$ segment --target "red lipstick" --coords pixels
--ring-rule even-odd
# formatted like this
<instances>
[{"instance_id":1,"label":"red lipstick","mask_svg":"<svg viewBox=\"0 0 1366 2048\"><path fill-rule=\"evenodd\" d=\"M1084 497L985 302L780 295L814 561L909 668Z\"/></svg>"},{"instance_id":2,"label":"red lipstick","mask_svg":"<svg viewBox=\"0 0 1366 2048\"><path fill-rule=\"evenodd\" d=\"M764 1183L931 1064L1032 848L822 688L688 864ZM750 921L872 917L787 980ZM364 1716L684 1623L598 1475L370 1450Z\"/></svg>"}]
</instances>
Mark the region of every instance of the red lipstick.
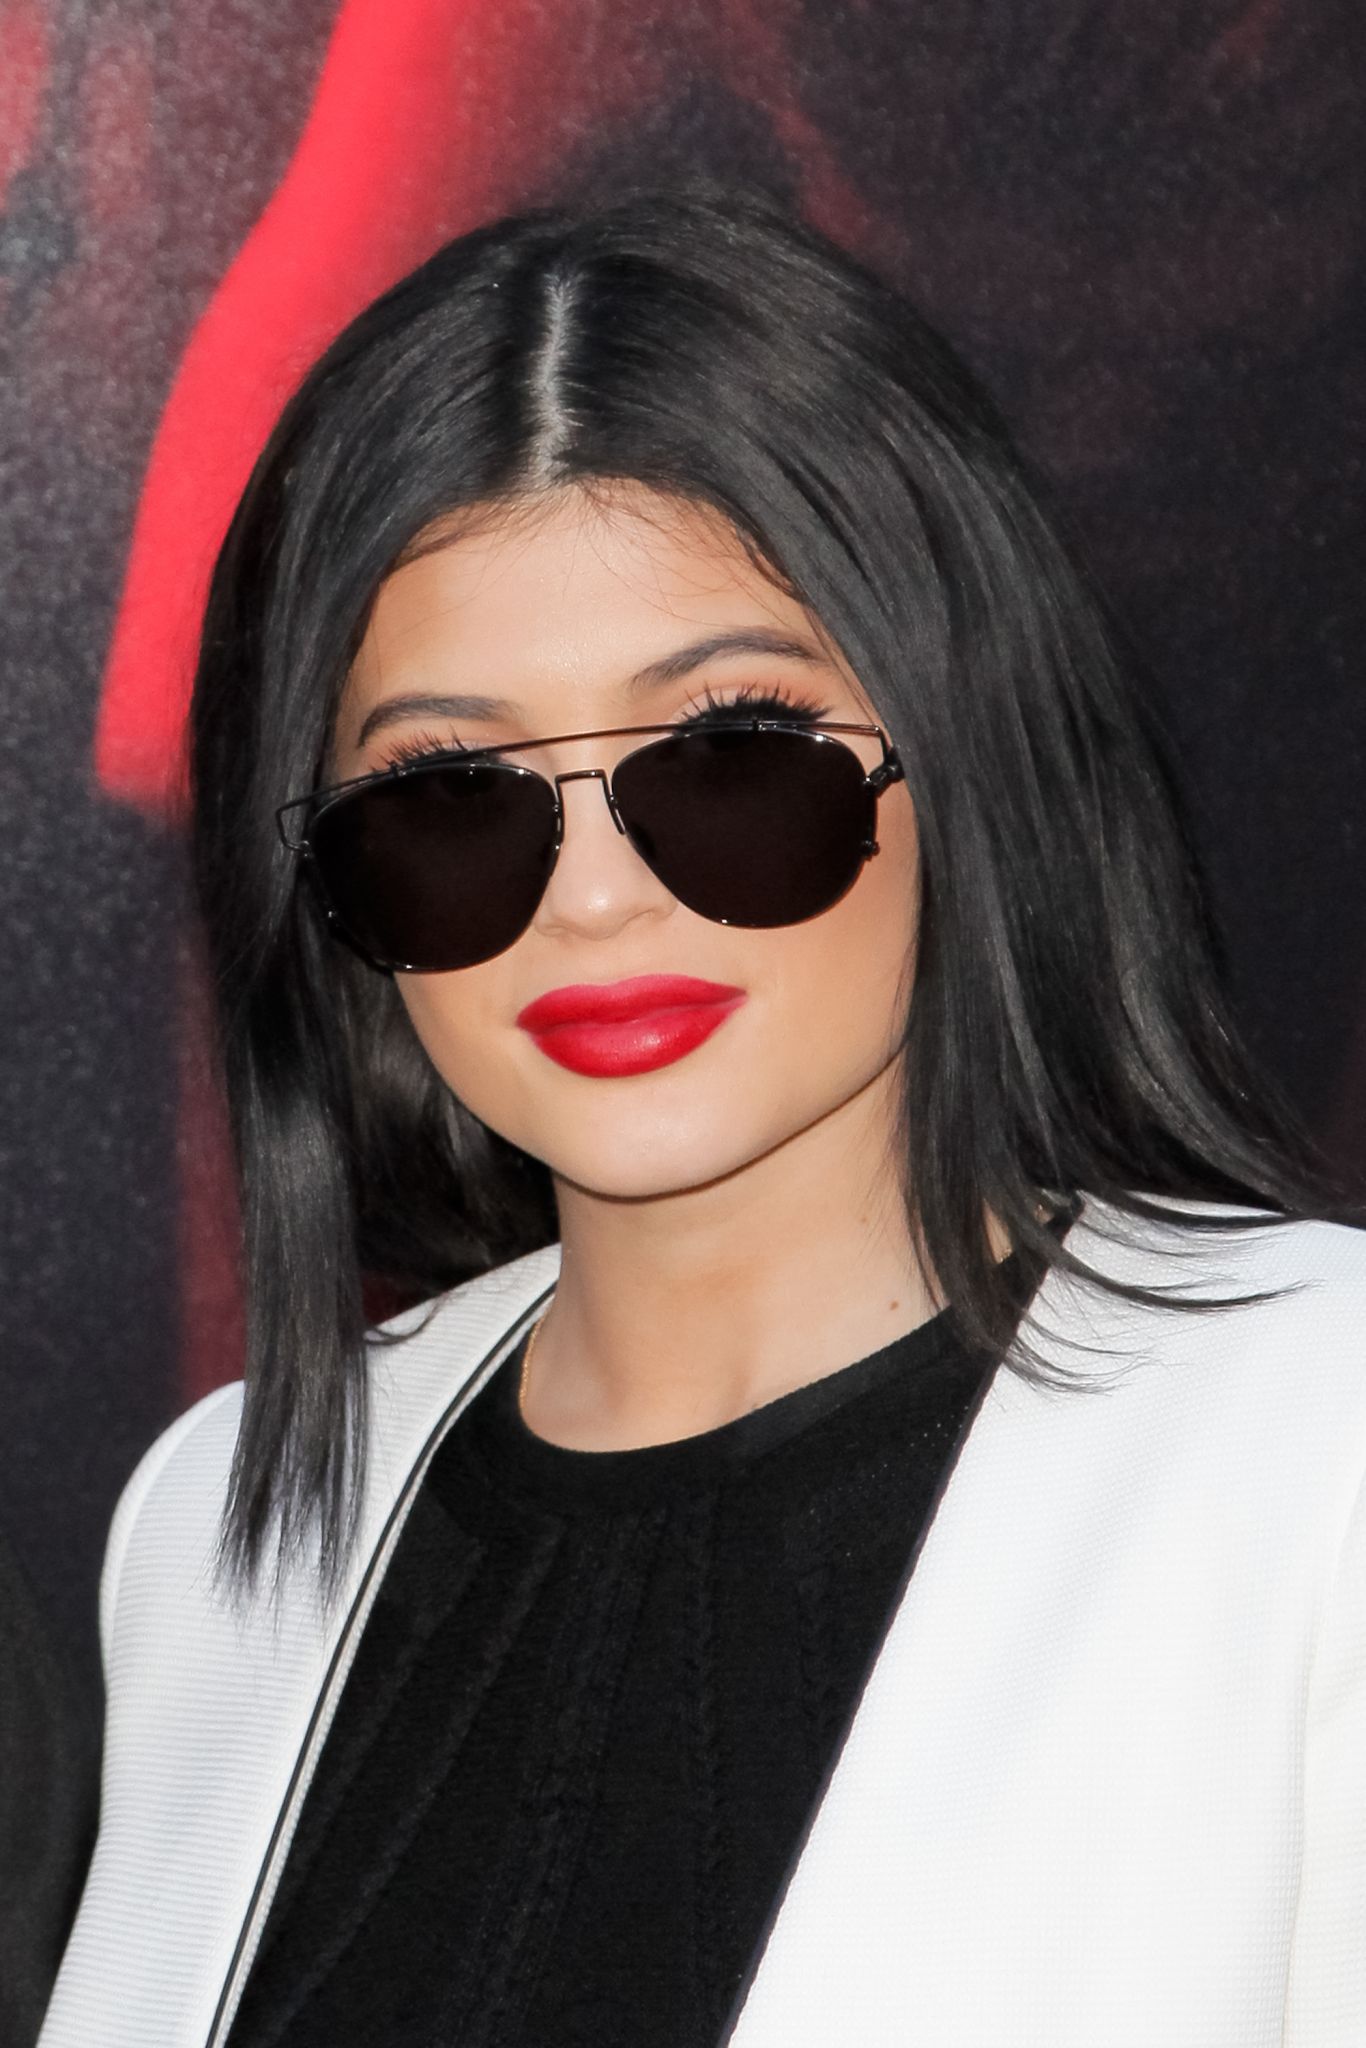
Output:
<instances>
[{"instance_id":1,"label":"red lipstick","mask_svg":"<svg viewBox=\"0 0 1366 2048\"><path fill-rule=\"evenodd\" d=\"M572 1071L601 1078L641 1073L675 1062L704 1042L745 999L745 990L683 976L643 976L605 984L571 985L549 991L525 1007L515 1019L548 1057Z\"/></svg>"}]
</instances>

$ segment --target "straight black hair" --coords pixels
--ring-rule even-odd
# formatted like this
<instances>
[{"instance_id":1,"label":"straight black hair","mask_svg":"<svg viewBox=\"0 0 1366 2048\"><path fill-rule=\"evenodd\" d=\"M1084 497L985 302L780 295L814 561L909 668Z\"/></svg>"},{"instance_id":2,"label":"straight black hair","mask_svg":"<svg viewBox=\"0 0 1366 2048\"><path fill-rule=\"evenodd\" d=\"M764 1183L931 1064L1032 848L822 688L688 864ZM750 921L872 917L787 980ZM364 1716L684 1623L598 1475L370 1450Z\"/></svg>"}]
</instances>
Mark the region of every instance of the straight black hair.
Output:
<instances>
[{"instance_id":1,"label":"straight black hair","mask_svg":"<svg viewBox=\"0 0 1366 2048\"><path fill-rule=\"evenodd\" d=\"M282 1559L316 1539L325 1578L334 1580L352 1535L366 1429L364 1274L421 1299L554 1237L549 1174L477 1121L447 1090L418 1046L395 986L330 939L275 832L274 809L318 778L341 690L382 580L449 515L618 479L716 509L837 643L895 741L917 812L923 873L920 941L904 1058L907 1205L928 1272L973 1341L1004 1354L1018 1309L985 1231L990 1209L1030 1260L1087 1271L1044 1218L1083 1190L1131 1216L1169 1216L1171 1199L1231 1201L1284 1218L1323 1203L1308 1150L1232 1030L1175 798L1141 702L1120 673L1100 608L1066 555L994 407L947 347L902 299L834 247L764 204L679 192L504 220L450 244L366 311L330 347L283 414L240 504L213 577L192 709L193 854L241 1181L248 1330L246 1397L224 1543L230 1569L250 1579L272 1538Z\"/></svg>"}]
</instances>

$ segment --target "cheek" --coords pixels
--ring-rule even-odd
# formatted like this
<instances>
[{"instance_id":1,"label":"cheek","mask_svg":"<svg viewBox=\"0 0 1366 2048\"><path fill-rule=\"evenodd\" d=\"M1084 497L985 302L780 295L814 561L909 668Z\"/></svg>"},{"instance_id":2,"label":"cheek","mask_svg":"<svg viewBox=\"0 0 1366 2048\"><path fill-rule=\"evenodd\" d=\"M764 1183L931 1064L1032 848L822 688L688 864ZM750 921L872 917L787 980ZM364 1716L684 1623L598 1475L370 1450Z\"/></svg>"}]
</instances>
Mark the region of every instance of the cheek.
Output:
<instances>
[{"instance_id":1,"label":"cheek","mask_svg":"<svg viewBox=\"0 0 1366 2048\"><path fill-rule=\"evenodd\" d=\"M508 1055L510 1020L520 1006L509 986L505 956L482 966L445 974L396 976L397 984L411 1024L429 1059L452 1092L483 1120L500 1129L499 1099L516 1076Z\"/></svg>"},{"instance_id":2,"label":"cheek","mask_svg":"<svg viewBox=\"0 0 1366 2048\"><path fill-rule=\"evenodd\" d=\"M919 890L918 855L913 812L904 791L897 791L902 803L894 807L885 797L879 820L879 853L865 866L849 895L827 915L774 937L790 941L788 983L795 999L798 991L833 1058L838 1063L840 1047L855 1065L885 1057L902 1038L914 972Z\"/></svg>"}]
</instances>

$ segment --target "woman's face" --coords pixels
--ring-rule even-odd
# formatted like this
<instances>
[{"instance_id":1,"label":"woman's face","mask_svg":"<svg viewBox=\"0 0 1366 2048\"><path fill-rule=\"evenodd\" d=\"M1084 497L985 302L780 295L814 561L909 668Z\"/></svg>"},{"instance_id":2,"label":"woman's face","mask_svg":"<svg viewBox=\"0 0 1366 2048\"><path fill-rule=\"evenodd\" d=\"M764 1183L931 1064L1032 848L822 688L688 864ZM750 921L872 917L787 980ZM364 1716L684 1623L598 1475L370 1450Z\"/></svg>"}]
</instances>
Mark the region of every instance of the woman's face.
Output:
<instances>
[{"instance_id":1,"label":"woman's face","mask_svg":"<svg viewBox=\"0 0 1366 2048\"><path fill-rule=\"evenodd\" d=\"M399 991L427 1055L456 1096L487 1125L548 1165L557 1179L607 1197L647 1197L681 1192L731 1175L806 1132L875 1085L899 1055L918 910L914 809L901 782L878 799L878 851L835 907L798 925L755 930L714 923L682 906L615 827L598 780L564 784L564 844L530 928L498 957L459 971L398 976ZM496 743L670 721L710 698L778 695L838 721L870 722L869 704L810 614L766 579L719 516L625 485L593 497L568 489L473 527L395 572L382 589L341 706L331 762L338 778L367 773L415 746ZM619 1032L533 1030L517 1020L548 992L657 976L688 977L733 992L693 1018L663 1020L661 1064L640 1069ZM614 764L631 740L571 742L524 758L546 774ZM440 713L402 699L479 699ZM851 741L868 769L881 758L877 740Z\"/></svg>"}]
</instances>

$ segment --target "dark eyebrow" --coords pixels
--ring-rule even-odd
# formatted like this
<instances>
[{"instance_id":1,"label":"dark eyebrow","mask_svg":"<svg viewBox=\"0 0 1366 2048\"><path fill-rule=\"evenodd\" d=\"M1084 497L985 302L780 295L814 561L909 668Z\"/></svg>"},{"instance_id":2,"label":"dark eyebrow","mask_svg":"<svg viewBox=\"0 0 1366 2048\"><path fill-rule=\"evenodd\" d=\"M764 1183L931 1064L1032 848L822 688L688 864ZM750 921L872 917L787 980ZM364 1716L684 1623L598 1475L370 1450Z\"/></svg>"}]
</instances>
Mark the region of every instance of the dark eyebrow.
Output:
<instances>
[{"instance_id":1,"label":"dark eyebrow","mask_svg":"<svg viewBox=\"0 0 1366 2048\"><path fill-rule=\"evenodd\" d=\"M410 693L383 700L372 708L361 726L356 743L359 748L376 733L391 725L415 719L444 719L477 721L516 720L517 708L506 700L470 695Z\"/></svg>"},{"instance_id":2,"label":"dark eyebrow","mask_svg":"<svg viewBox=\"0 0 1366 2048\"><path fill-rule=\"evenodd\" d=\"M712 635L675 651L637 671L625 684L630 697L684 678L711 661L731 656L762 654L821 666L826 659L818 650L775 629L757 627ZM404 694L385 699L371 709L362 724L355 744L359 747L388 726L418 719L516 723L519 708L508 700L467 694L457 695L421 692Z\"/></svg>"},{"instance_id":3,"label":"dark eyebrow","mask_svg":"<svg viewBox=\"0 0 1366 2048\"><path fill-rule=\"evenodd\" d=\"M637 671L626 685L628 694L636 695L658 686L683 679L708 662L729 656L758 654L796 660L812 665L824 665L826 657L815 648L775 629L752 628L713 635L676 651Z\"/></svg>"}]
</instances>

